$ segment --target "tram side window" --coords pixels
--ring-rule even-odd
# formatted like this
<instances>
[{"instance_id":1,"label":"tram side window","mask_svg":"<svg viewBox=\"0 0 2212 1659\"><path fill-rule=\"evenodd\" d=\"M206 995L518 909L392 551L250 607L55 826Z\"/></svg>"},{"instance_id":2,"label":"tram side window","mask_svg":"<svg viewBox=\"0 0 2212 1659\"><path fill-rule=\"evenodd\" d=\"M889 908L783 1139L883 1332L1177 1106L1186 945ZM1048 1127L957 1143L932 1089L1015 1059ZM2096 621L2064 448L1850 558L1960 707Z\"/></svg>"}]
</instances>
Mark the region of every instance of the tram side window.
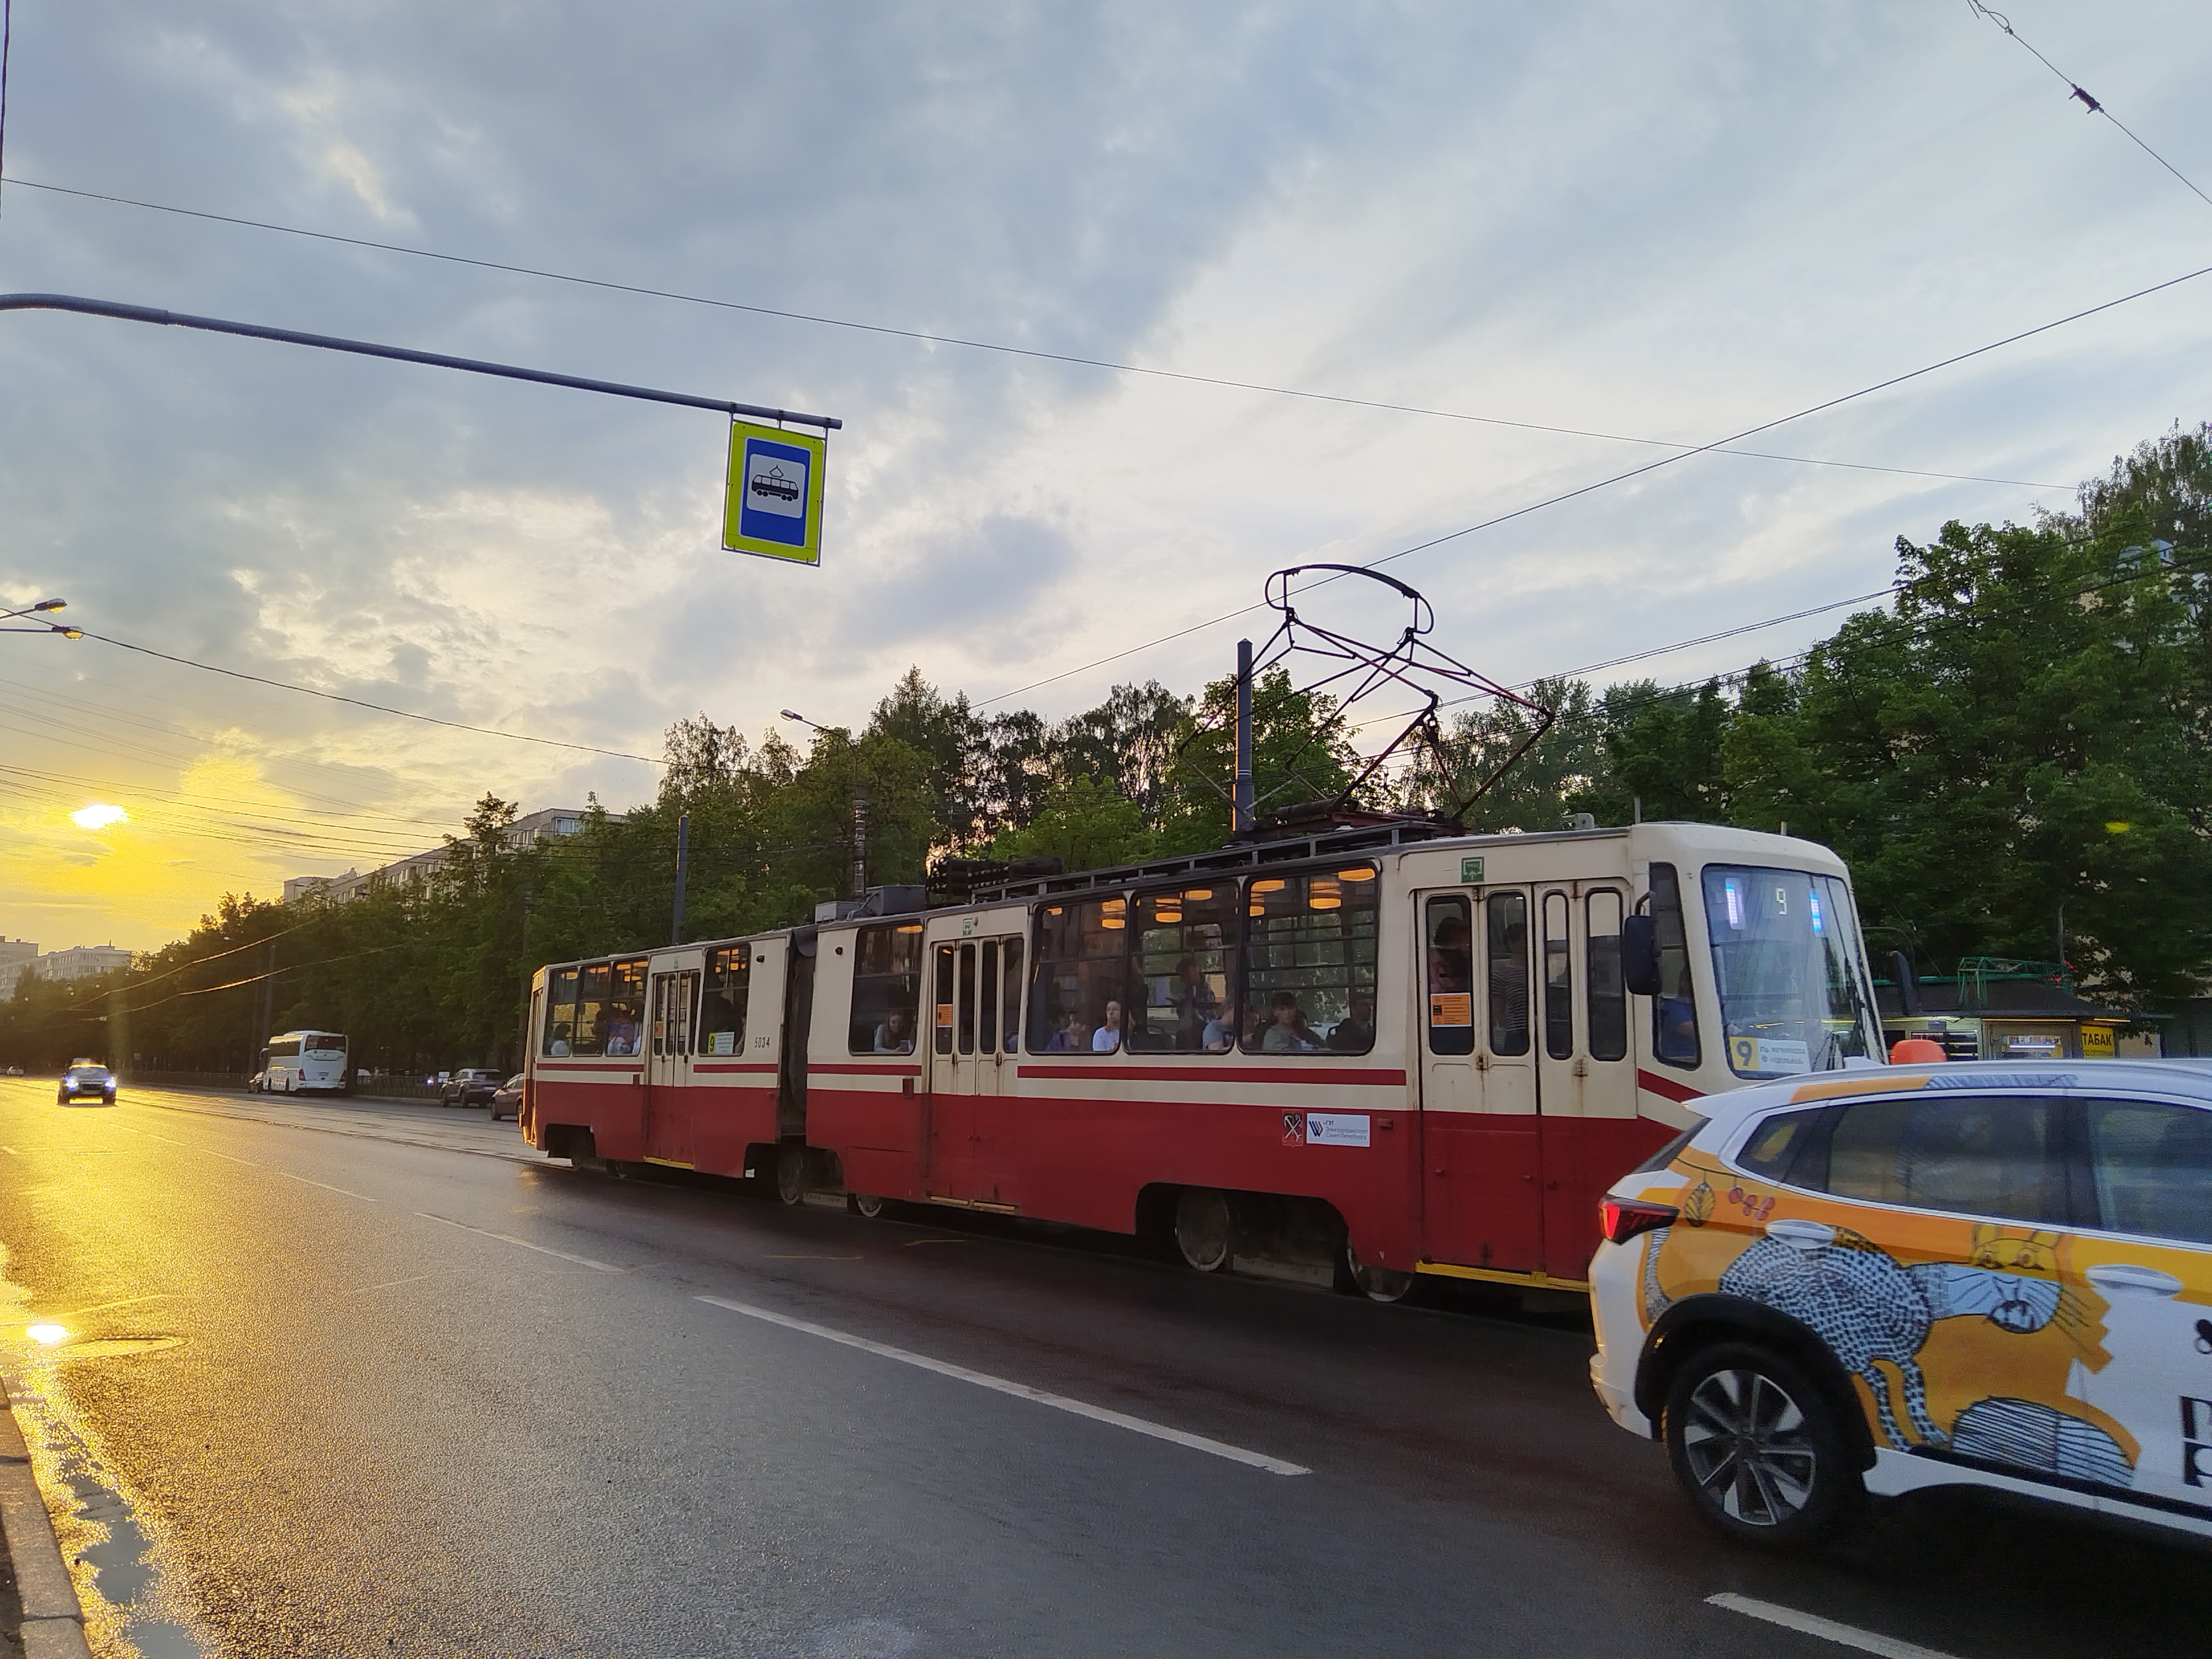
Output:
<instances>
[{"instance_id":1,"label":"tram side window","mask_svg":"<svg viewBox=\"0 0 2212 1659\"><path fill-rule=\"evenodd\" d=\"M1132 929L1134 967L1130 989L1141 1000L1127 1038L1130 1049L1140 1052L1221 1054L1235 1048L1238 1034L1235 1015L1239 893L1234 878L1208 878L1204 884L1134 897Z\"/></svg>"},{"instance_id":2,"label":"tram side window","mask_svg":"<svg viewBox=\"0 0 2212 1659\"><path fill-rule=\"evenodd\" d=\"M1127 1032L1127 900L1118 896L1047 903L1037 908L1035 976L1027 1045L1030 1053L1100 1053L1118 1050Z\"/></svg>"},{"instance_id":3,"label":"tram side window","mask_svg":"<svg viewBox=\"0 0 2212 1659\"><path fill-rule=\"evenodd\" d=\"M608 1010L611 983L611 964L603 963L586 965L580 969L571 1052L580 1055L597 1055L606 1052Z\"/></svg>"},{"instance_id":4,"label":"tram side window","mask_svg":"<svg viewBox=\"0 0 2212 1659\"><path fill-rule=\"evenodd\" d=\"M884 924L860 928L854 939L854 971L848 1028L848 1048L852 1054L914 1054L923 970L922 923L911 921Z\"/></svg>"},{"instance_id":5,"label":"tram side window","mask_svg":"<svg viewBox=\"0 0 2212 1659\"><path fill-rule=\"evenodd\" d=\"M1650 901L1659 960L1659 994L1653 998L1653 1053L1661 1061L1692 1068L1700 1063L1701 1048L1678 873L1672 863L1655 862L1650 867Z\"/></svg>"},{"instance_id":6,"label":"tram side window","mask_svg":"<svg viewBox=\"0 0 2212 1659\"><path fill-rule=\"evenodd\" d=\"M749 944L712 950L707 953L696 1039L696 1052L702 1056L738 1054L744 1051L750 955Z\"/></svg>"},{"instance_id":7,"label":"tram side window","mask_svg":"<svg viewBox=\"0 0 2212 1659\"><path fill-rule=\"evenodd\" d=\"M550 1057L565 1057L572 1052L576 1029L579 973L575 969L557 969L548 975L544 1025L541 1041L541 1054Z\"/></svg>"},{"instance_id":8,"label":"tram side window","mask_svg":"<svg viewBox=\"0 0 2212 1659\"><path fill-rule=\"evenodd\" d=\"M1503 1056L1522 1055L1529 1052L1529 954L1527 896L1518 892L1498 892L1486 898L1486 958L1488 998L1489 1052Z\"/></svg>"},{"instance_id":9,"label":"tram side window","mask_svg":"<svg viewBox=\"0 0 2212 1659\"><path fill-rule=\"evenodd\" d=\"M1001 1039L1005 1053L1018 1052L1022 1007L1024 988L1023 972L1024 941L1017 937L1004 940L1004 956Z\"/></svg>"},{"instance_id":10,"label":"tram side window","mask_svg":"<svg viewBox=\"0 0 2212 1659\"><path fill-rule=\"evenodd\" d=\"M1255 878L1247 890L1247 967L1242 1032L1243 1051L1272 1054L1367 1053L1374 1043L1379 904L1376 867L1364 865L1298 876Z\"/></svg>"},{"instance_id":11,"label":"tram side window","mask_svg":"<svg viewBox=\"0 0 2212 1659\"><path fill-rule=\"evenodd\" d=\"M1574 1051L1573 1018L1573 981L1570 933L1571 906L1567 894L1553 890L1545 895L1542 903L1544 927L1543 964L1545 1034L1547 1054L1552 1059L1571 1059Z\"/></svg>"},{"instance_id":12,"label":"tram side window","mask_svg":"<svg viewBox=\"0 0 2212 1659\"><path fill-rule=\"evenodd\" d=\"M1627 1004L1622 976L1620 935L1624 910L1623 896L1617 889L1599 889L1589 894L1586 900L1587 934L1586 988L1589 1051L1592 1060L1620 1060L1627 1055Z\"/></svg>"},{"instance_id":13,"label":"tram side window","mask_svg":"<svg viewBox=\"0 0 2212 1659\"><path fill-rule=\"evenodd\" d=\"M612 963L609 999L606 1005L605 1053L609 1055L635 1056L641 1052L644 1018L646 958L636 958Z\"/></svg>"},{"instance_id":14,"label":"tram side window","mask_svg":"<svg viewBox=\"0 0 2212 1659\"><path fill-rule=\"evenodd\" d=\"M1427 994L1427 1023L1430 1052L1440 1055L1471 1054L1474 1045L1472 982L1472 933L1469 902L1462 896L1430 898L1425 911L1425 963Z\"/></svg>"}]
</instances>

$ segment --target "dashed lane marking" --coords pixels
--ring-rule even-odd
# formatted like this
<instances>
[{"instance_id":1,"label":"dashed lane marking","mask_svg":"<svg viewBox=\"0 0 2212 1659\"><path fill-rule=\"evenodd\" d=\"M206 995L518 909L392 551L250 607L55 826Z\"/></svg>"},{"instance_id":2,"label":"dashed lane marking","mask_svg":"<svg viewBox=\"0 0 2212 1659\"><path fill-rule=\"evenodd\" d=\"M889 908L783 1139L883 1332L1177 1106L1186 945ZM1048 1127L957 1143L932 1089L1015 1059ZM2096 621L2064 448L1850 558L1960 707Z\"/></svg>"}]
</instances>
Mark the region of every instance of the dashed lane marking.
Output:
<instances>
[{"instance_id":1,"label":"dashed lane marking","mask_svg":"<svg viewBox=\"0 0 2212 1659\"><path fill-rule=\"evenodd\" d=\"M205 1156L232 1162L258 1170L291 1181L339 1194L364 1202L377 1203L382 1201L375 1198L252 1160L126 1126L118 1126L128 1133L137 1134Z\"/></svg>"},{"instance_id":2,"label":"dashed lane marking","mask_svg":"<svg viewBox=\"0 0 2212 1659\"><path fill-rule=\"evenodd\" d=\"M1311 1474L1310 1468L1236 1446L1079 1401L746 1304L713 1296L699 1296L697 1301L1010 1395L1280 1475L1291 1476Z\"/></svg>"},{"instance_id":3,"label":"dashed lane marking","mask_svg":"<svg viewBox=\"0 0 2212 1659\"><path fill-rule=\"evenodd\" d=\"M1902 1639L1884 1636L1785 1607L1734 1593L1723 1592L1707 1596L1706 1603L1887 1659L1951 1659L1951 1656Z\"/></svg>"},{"instance_id":4,"label":"dashed lane marking","mask_svg":"<svg viewBox=\"0 0 2212 1659\"><path fill-rule=\"evenodd\" d=\"M555 1249L511 1236L490 1231L428 1212L416 1212L416 1216L496 1240L605 1273L620 1273L629 1270L593 1259Z\"/></svg>"}]
</instances>

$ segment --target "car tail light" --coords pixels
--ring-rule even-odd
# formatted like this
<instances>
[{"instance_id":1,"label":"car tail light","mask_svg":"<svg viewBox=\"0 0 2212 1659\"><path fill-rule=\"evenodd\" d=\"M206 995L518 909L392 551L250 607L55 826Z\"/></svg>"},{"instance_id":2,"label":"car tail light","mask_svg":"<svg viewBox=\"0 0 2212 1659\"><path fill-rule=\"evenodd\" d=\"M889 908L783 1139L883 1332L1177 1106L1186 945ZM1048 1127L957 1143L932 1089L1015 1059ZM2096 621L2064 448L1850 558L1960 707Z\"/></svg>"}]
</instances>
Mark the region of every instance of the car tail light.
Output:
<instances>
[{"instance_id":1,"label":"car tail light","mask_svg":"<svg viewBox=\"0 0 2212 1659\"><path fill-rule=\"evenodd\" d=\"M1620 1244L1639 1234L1673 1224L1680 1213L1675 1206L1632 1200L1607 1198L1601 1202L1601 1231L1607 1241Z\"/></svg>"}]
</instances>

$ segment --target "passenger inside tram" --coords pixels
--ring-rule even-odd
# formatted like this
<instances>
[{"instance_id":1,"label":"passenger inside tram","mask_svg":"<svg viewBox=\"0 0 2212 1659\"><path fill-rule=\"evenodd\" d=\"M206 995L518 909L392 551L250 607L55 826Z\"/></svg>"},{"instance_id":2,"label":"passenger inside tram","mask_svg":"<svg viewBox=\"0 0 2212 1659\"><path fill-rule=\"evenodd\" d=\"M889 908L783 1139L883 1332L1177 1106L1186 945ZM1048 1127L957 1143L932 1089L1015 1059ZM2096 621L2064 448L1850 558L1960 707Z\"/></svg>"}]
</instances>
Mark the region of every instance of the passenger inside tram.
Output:
<instances>
[{"instance_id":1,"label":"passenger inside tram","mask_svg":"<svg viewBox=\"0 0 2212 1659\"><path fill-rule=\"evenodd\" d=\"M1090 1046L1093 1052L1114 1052L1121 1047L1124 1032L1125 1016L1122 1004L1117 999L1109 999L1105 1002L1103 1019L1092 1035Z\"/></svg>"},{"instance_id":2,"label":"passenger inside tram","mask_svg":"<svg viewBox=\"0 0 2212 1659\"><path fill-rule=\"evenodd\" d=\"M1264 1053L1312 1053L1322 1048L1311 1031L1304 1012L1295 994L1286 990L1274 993L1270 1002L1270 1023L1265 1030L1261 1046Z\"/></svg>"},{"instance_id":3,"label":"passenger inside tram","mask_svg":"<svg viewBox=\"0 0 2212 1659\"><path fill-rule=\"evenodd\" d=\"M1351 997L1349 1014L1331 1030L1324 1045L1329 1051L1364 1053L1373 1046L1375 1033L1375 1002L1373 997L1356 993Z\"/></svg>"},{"instance_id":4,"label":"passenger inside tram","mask_svg":"<svg viewBox=\"0 0 2212 1659\"><path fill-rule=\"evenodd\" d=\"M1437 923L1430 955L1430 990L1433 993L1464 993L1471 990L1472 973L1471 937L1467 923L1455 915L1448 915Z\"/></svg>"},{"instance_id":5,"label":"passenger inside tram","mask_svg":"<svg viewBox=\"0 0 2212 1659\"><path fill-rule=\"evenodd\" d=\"M1676 1063L1695 1064L1699 1058L1694 995L1686 956L1681 962L1674 984L1674 994L1656 999L1654 1051L1659 1059Z\"/></svg>"},{"instance_id":6,"label":"passenger inside tram","mask_svg":"<svg viewBox=\"0 0 2212 1659\"><path fill-rule=\"evenodd\" d=\"M915 1050L909 1016L903 1009L893 1007L876 1027L873 1035L873 1051L878 1054L910 1054Z\"/></svg>"},{"instance_id":7,"label":"passenger inside tram","mask_svg":"<svg viewBox=\"0 0 2212 1659\"><path fill-rule=\"evenodd\" d=\"M1224 1053L1234 1048L1238 1039L1237 1023L1234 1008L1224 1005L1208 1021L1201 1032L1200 1047L1206 1053Z\"/></svg>"},{"instance_id":8,"label":"passenger inside tram","mask_svg":"<svg viewBox=\"0 0 2212 1659\"><path fill-rule=\"evenodd\" d=\"M554 1057L567 1057L571 1052L570 1037L572 1027L568 1021L556 1023L552 1031L551 1039L546 1049L547 1055Z\"/></svg>"},{"instance_id":9,"label":"passenger inside tram","mask_svg":"<svg viewBox=\"0 0 2212 1659\"><path fill-rule=\"evenodd\" d=\"M611 1005L607 1025L605 1053L610 1055L633 1056L638 1053L640 1029L639 1011L633 1004L618 1003Z\"/></svg>"},{"instance_id":10,"label":"passenger inside tram","mask_svg":"<svg viewBox=\"0 0 2212 1659\"><path fill-rule=\"evenodd\" d=\"M1205 1046L1204 1035L1209 1027L1218 1024L1220 1003L1195 955L1184 955L1178 963L1171 991L1176 1014L1174 1046L1180 1050L1193 1050Z\"/></svg>"},{"instance_id":11,"label":"passenger inside tram","mask_svg":"<svg viewBox=\"0 0 2212 1659\"><path fill-rule=\"evenodd\" d=\"M1054 1032L1046 1046L1046 1051L1054 1053L1086 1052L1091 1048L1091 1029L1079 1013L1072 1012L1067 1015L1061 1029Z\"/></svg>"}]
</instances>

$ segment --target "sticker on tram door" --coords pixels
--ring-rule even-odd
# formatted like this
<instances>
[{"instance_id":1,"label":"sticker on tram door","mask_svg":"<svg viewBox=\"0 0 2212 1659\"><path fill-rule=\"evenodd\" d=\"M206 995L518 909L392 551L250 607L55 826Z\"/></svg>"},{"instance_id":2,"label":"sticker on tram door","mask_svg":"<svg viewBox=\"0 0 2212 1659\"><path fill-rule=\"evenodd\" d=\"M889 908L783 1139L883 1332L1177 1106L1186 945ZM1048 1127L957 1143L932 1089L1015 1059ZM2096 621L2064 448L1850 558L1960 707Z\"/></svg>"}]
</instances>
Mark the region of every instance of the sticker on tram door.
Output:
<instances>
[{"instance_id":1,"label":"sticker on tram door","mask_svg":"<svg viewBox=\"0 0 2212 1659\"><path fill-rule=\"evenodd\" d=\"M1300 1146L1306 1143L1305 1115L1295 1112L1285 1112L1282 1115L1283 1130L1282 1139L1285 1146Z\"/></svg>"}]
</instances>

